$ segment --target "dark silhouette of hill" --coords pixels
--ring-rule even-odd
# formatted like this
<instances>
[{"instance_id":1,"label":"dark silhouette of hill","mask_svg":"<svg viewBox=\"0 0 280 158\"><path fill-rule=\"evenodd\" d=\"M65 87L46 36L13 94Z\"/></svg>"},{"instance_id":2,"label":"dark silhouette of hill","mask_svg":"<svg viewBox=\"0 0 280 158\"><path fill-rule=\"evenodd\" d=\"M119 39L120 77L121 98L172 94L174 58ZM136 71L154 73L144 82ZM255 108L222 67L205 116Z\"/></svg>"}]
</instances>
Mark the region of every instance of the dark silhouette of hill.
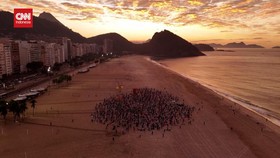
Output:
<instances>
[{"instance_id":1,"label":"dark silhouette of hill","mask_svg":"<svg viewBox=\"0 0 280 158\"><path fill-rule=\"evenodd\" d=\"M264 47L255 44L251 44L247 45L243 42L238 43L234 42L233 43L229 43L225 45L224 46L224 47L229 48L262 48Z\"/></svg>"},{"instance_id":2,"label":"dark silhouette of hill","mask_svg":"<svg viewBox=\"0 0 280 158\"><path fill-rule=\"evenodd\" d=\"M271 47L274 48L280 48L280 46L273 46L275 47Z\"/></svg>"},{"instance_id":3,"label":"dark silhouette of hill","mask_svg":"<svg viewBox=\"0 0 280 158\"><path fill-rule=\"evenodd\" d=\"M180 37L167 30L166 30L159 32L155 33L150 41L142 46L142 50L147 51L150 55L162 57L186 57L199 56L204 55L204 54L200 52L197 48L187 41Z\"/></svg>"},{"instance_id":4,"label":"dark silhouette of hill","mask_svg":"<svg viewBox=\"0 0 280 158\"><path fill-rule=\"evenodd\" d=\"M0 37L9 37L14 39L31 40L29 39L38 40L50 41L57 37L66 37L70 38L73 42L84 43L82 42L92 43L96 43L100 45L104 45L104 39L111 40L113 47L113 51L118 52L129 51L127 52L142 54L160 57L184 57L204 55L195 47L189 42L167 30L160 32L155 33L152 38L145 43L139 44L135 44L129 41L120 35L116 33L112 33L104 34L89 38L88 39L73 31L65 26L49 13L44 12L38 17L33 16L33 28L23 29L17 29L13 27L13 14L9 12L0 11Z\"/></svg>"},{"instance_id":5,"label":"dark silhouette of hill","mask_svg":"<svg viewBox=\"0 0 280 158\"><path fill-rule=\"evenodd\" d=\"M202 53L195 47L192 44L178 36L169 31L165 30L164 31L155 33L152 38L152 39L147 41L146 43L139 44L135 44L129 41L120 35L116 33L111 33L99 35L94 37L88 38L88 42L91 42L96 43L102 45L105 39L109 39L113 41L113 51L116 52L128 51L129 52L148 55L160 57L185 57L194 56L205 55Z\"/></svg>"},{"instance_id":6,"label":"dark silhouette of hill","mask_svg":"<svg viewBox=\"0 0 280 158\"><path fill-rule=\"evenodd\" d=\"M0 29L0 36L3 37L9 37L15 39L27 39L44 40L48 41L52 38L57 37L67 37L71 39L75 42L86 42L86 38L85 38L78 33L74 32L59 22L54 22L41 18L33 16L33 28L14 28L13 25L13 14L9 12L1 11L0 12L0 24L1 22Z\"/></svg>"},{"instance_id":7,"label":"dark silhouette of hill","mask_svg":"<svg viewBox=\"0 0 280 158\"><path fill-rule=\"evenodd\" d=\"M224 46L224 47L231 48L245 48L246 46L247 45L243 42L238 43L234 42L233 43L229 43L225 45Z\"/></svg>"},{"instance_id":8,"label":"dark silhouette of hill","mask_svg":"<svg viewBox=\"0 0 280 158\"><path fill-rule=\"evenodd\" d=\"M205 44L194 44L195 48L196 47L201 51L214 51L214 48L209 45Z\"/></svg>"},{"instance_id":9,"label":"dark silhouette of hill","mask_svg":"<svg viewBox=\"0 0 280 158\"><path fill-rule=\"evenodd\" d=\"M213 43L210 43L209 45L214 48L223 48L224 46L225 45Z\"/></svg>"},{"instance_id":10,"label":"dark silhouette of hill","mask_svg":"<svg viewBox=\"0 0 280 158\"><path fill-rule=\"evenodd\" d=\"M108 34L103 34L96 36L88 38L87 41L90 43L95 43L101 45L103 45L105 39L112 40L113 46L113 51L116 52L128 51L132 51L134 49L132 49L134 44L122 36L116 33L106 33Z\"/></svg>"},{"instance_id":11,"label":"dark silhouette of hill","mask_svg":"<svg viewBox=\"0 0 280 158\"><path fill-rule=\"evenodd\" d=\"M217 44L213 43L209 44L211 46L215 48L263 48L265 47L255 44L249 44L247 45L243 42L238 42L240 43L234 42L233 43L229 43L225 45Z\"/></svg>"},{"instance_id":12,"label":"dark silhouette of hill","mask_svg":"<svg viewBox=\"0 0 280 158\"><path fill-rule=\"evenodd\" d=\"M47 12L44 12L42 13L38 16L39 18L47 20L52 22L56 22L62 25L63 25L60 21L56 19L53 15Z\"/></svg>"}]
</instances>

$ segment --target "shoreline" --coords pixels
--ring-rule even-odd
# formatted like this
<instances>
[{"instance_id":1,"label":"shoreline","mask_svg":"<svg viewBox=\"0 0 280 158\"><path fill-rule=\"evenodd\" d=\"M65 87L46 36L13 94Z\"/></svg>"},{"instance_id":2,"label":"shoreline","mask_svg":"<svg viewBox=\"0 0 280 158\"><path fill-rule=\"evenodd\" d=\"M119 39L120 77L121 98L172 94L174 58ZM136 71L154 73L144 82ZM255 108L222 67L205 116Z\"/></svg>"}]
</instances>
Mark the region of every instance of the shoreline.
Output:
<instances>
[{"instance_id":1,"label":"shoreline","mask_svg":"<svg viewBox=\"0 0 280 158\"><path fill-rule=\"evenodd\" d=\"M230 100L221 98L221 96L193 81L185 78L146 60L147 56L139 56L133 55L114 59L98 66L87 73L75 74L71 82L62 86L54 86L46 93L37 98L37 105L35 111L35 116L32 116L32 108L27 109L26 120L18 124L10 122L4 124L2 120L0 122L2 126L0 137L1 155L5 157L24 157L25 152L28 157L70 157L110 157L199 157L203 158L214 157L227 157L231 158L240 157L248 158L265 157L278 157L280 153L278 150L280 146L280 135L268 126L269 122L266 123L264 119L257 120L245 114L249 111L239 106L235 105ZM146 87L161 90L165 90L177 97L187 105L195 106L195 110L192 122L184 124L181 126L172 126L170 132L161 131L156 130L152 133L148 131L131 131L123 135L115 136L112 141L111 128L107 130L105 125L91 121L90 115L97 104L104 99L119 93L115 87L120 84L123 85L123 92L130 92L135 88L142 88Z\"/></svg>"},{"instance_id":2,"label":"shoreline","mask_svg":"<svg viewBox=\"0 0 280 158\"><path fill-rule=\"evenodd\" d=\"M217 95L227 99L235 103L253 113L258 116L256 117L261 117L268 120L271 123L277 127L275 128L279 128L277 131L280 133L280 118L276 118L278 117L273 115L274 114L279 114L277 113L264 108L258 106L249 102L249 103L244 102L234 98L236 96L232 96L228 94L221 92L206 85L190 77L179 73L173 70L169 67L166 65L159 62L161 60L157 61L156 61L150 58L151 57L146 57L145 59L155 64L156 65L161 67L169 71L186 79L187 80L199 85L208 90L213 92ZM263 111L263 113L262 113L258 111ZM241 99L243 100L242 98L239 99ZM246 100L244 99L245 102ZM274 128L276 127L271 127Z\"/></svg>"}]
</instances>

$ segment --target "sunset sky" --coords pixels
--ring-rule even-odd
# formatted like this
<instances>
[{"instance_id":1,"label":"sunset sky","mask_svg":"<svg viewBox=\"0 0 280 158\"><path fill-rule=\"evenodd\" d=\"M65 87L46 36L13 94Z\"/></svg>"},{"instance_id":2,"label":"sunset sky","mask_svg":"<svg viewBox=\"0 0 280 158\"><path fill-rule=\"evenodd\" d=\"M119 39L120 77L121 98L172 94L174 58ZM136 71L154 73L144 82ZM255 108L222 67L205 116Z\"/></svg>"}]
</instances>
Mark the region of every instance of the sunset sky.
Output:
<instances>
[{"instance_id":1,"label":"sunset sky","mask_svg":"<svg viewBox=\"0 0 280 158\"><path fill-rule=\"evenodd\" d=\"M158 0L1 0L1 10L13 12L13 8L33 8L34 15L37 16L44 11L49 12L65 25L75 31L86 37L90 37L100 34L111 32L117 32L131 41L145 41L151 38L154 33L165 29L169 30L191 42L200 43L210 43L214 42L223 44L234 41L238 42L243 41L248 44L253 43L259 44L268 47L280 45L280 0L164 0L166 1Z\"/></svg>"}]
</instances>

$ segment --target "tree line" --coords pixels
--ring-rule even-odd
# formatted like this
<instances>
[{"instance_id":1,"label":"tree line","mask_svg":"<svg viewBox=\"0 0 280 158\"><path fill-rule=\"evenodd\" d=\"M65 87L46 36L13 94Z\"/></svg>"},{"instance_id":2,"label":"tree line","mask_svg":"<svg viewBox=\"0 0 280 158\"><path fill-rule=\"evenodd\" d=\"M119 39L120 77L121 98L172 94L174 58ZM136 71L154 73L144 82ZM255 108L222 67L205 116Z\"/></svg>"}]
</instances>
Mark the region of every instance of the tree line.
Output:
<instances>
[{"instance_id":1,"label":"tree line","mask_svg":"<svg viewBox=\"0 0 280 158\"><path fill-rule=\"evenodd\" d=\"M9 100L11 101L0 100L0 114L3 118L5 121L8 113L9 112L13 113L14 121L20 120L20 118L23 118L26 110L28 109L27 104L27 100L19 100L21 101ZM31 107L33 110L33 117L34 115L34 110L36 106L37 101L34 99L32 99L31 101L30 99Z\"/></svg>"},{"instance_id":2,"label":"tree line","mask_svg":"<svg viewBox=\"0 0 280 158\"><path fill-rule=\"evenodd\" d=\"M67 83L72 80L72 76L67 74L63 74L58 77L52 80L53 83L56 84L60 84L64 82L65 80Z\"/></svg>"}]
</instances>

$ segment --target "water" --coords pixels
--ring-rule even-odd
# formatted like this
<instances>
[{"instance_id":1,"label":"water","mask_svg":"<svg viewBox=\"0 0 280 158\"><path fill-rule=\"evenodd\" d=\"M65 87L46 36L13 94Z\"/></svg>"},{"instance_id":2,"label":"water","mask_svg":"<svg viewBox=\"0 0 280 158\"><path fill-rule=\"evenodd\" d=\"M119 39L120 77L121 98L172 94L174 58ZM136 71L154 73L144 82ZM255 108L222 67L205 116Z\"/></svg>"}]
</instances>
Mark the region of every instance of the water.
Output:
<instances>
[{"instance_id":1,"label":"water","mask_svg":"<svg viewBox=\"0 0 280 158\"><path fill-rule=\"evenodd\" d=\"M235 52L218 51L210 52L204 52L207 56L188 58L173 59L158 61L163 65L167 66L172 70L191 78L213 89L218 92L223 94L245 104L249 105L250 108L260 113L268 115L274 118L280 118L280 49L229 49Z\"/></svg>"}]
</instances>

